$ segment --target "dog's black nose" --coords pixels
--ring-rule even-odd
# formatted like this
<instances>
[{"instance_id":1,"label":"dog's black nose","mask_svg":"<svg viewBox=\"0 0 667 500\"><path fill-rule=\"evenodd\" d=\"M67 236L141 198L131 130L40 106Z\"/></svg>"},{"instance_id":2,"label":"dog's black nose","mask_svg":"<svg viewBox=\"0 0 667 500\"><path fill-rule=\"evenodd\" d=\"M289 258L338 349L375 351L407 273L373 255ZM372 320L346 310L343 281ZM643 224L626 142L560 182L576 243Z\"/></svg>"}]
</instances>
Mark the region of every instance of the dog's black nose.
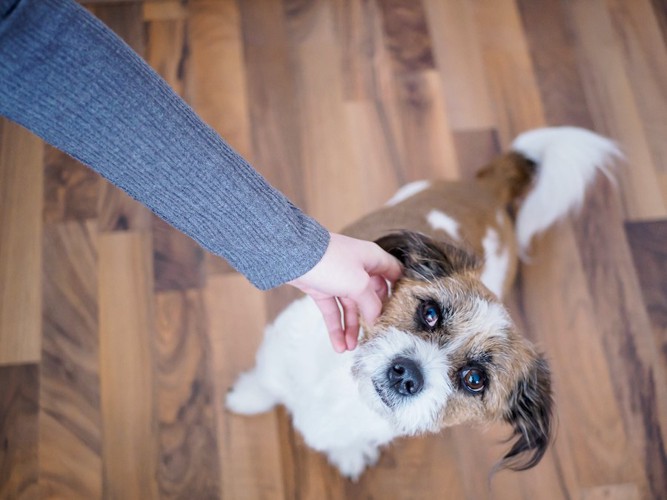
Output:
<instances>
[{"instance_id":1,"label":"dog's black nose","mask_svg":"<svg viewBox=\"0 0 667 500\"><path fill-rule=\"evenodd\" d=\"M400 394L406 396L413 396L417 394L422 390L424 383L424 379L420 369L416 363L409 358L399 357L394 360L387 372L387 378L391 387Z\"/></svg>"}]
</instances>

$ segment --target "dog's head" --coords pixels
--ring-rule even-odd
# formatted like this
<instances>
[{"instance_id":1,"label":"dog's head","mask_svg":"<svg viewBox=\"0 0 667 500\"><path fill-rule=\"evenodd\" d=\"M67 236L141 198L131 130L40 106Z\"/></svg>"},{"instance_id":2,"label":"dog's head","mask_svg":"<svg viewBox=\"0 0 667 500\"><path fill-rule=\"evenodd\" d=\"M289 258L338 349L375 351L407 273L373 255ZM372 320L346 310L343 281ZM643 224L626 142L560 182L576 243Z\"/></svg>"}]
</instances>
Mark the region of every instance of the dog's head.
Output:
<instances>
[{"instance_id":1,"label":"dog's head","mask_svg":"<svg viewBox=\"0 0 667 500\"><path fill-rule=\"evenodd\" d=\"M528 341L519 336L505 308L479 281L479 264L475 257L462 250L418 234L404 232L383 237L376 243L403 262L405 274L395 285L393 292L376 324L367 330L355 354L354 372L363 396L369 404L388 417L405 435L437 431L445 427L466 422L489 422L502 420L512 425L516 440L499 465L516 470L524 470L538 464L550 441L552 403L549 371L546 362Z\"/></svg>"}]
</instances>

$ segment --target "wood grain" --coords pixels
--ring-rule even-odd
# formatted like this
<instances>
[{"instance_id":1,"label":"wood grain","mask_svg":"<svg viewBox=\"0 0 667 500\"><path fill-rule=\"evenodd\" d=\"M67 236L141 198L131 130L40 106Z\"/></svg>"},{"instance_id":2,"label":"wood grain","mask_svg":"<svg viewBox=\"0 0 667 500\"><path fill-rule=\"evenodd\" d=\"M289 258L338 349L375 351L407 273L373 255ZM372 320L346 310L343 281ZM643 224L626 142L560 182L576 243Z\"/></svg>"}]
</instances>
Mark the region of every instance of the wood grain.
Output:
<instances>
[{"instance_id":1,"label":"wood grain","mask_svg":"<svg viewBox=\"0 0 667 500\"><path fill-rule=\"evenodd\" d=\"M158 491L157 479L158 475L158 444L155 429L156 417L153 330L153 306L151 298L153 288L150 239L148 233L126 232L114 232L99 235L99 311L100 392L103 426L103 464L105 496L112 498L156 498Z\"/></svg>"},{"instance_id":2,"label":"wood grain","mask_svg":"<svg viewBox=\"0 0 667 500\"><path fill-rule=\"evenodd\" d=\"M285 497L281 465L281 451L279 447L278 425L275 412L249 418L231 414L224 410L224 397L240 372L253 366L255 352L262 337L265 320L264 304L260 293L243 278L237 275L211 276L204 293L205 306L209 324L209 339L211 350L211 375L215 389L214 405L216 409L220 461L220 481L222 488L222 498L243 498L272 499Z\"/></svg>"},{"instance_id":3,"label":"wood grain","mask_svg":"<svg viewBox=\"0 0 667 500\"><path fill-rule=\"evenodd\" d=\"M39 474L38 457L39 373L38 364L0 367L0 376L3 382L0 386L0 498L11 499L38 499L38 478Z\"/></svg>"},{"instance_id":4,"label":"wood grain","mask_svg":"<svg viewBox=\"0 0 667 500\"><path fill-rule=\"evenodd\" d=\"M160 444L158 474L159 498L217 498L220 493L218 446L216 434L216 401L213 384L210 375L211 363L210 348L202 294L197 289L180 292L167 292L156 295L156 324L155 351L157 370L157 413L159 417L158 432Z\"/></svg>"},{"instance_id":5,"label":"wood grain","mask_svg":"<svg viewBox=\"0 0 667 500\"><path fill-rule=\"evenodd\" d=\"M102 420L100 410L99 375L98 306L98 252L95 222L76 222L72 221L46 228L44 236L43 303L43 327L42 360L40 367L40 400L39 435L40 495L44 498L99 498L102 494Z\"/></svg>"},{"instance_id":6,"label":"wood grain","mask_svg":"<svg viewBox=\"0 0 667 500\"><path fill-rule=\"evenodd\" d=\"M226 413L223 398L240 371L250 367L265 327L299 292L287 286L261 294L223 262L128 200L92 171L4 120L0 120L0 397L0 498L14 498L433 499L667 499L667 385L665 226L667 182L665 145L667 17L664 0L419 0L190 0L108 0L83 2L132 45L199 114L271 182L334 231L385 202L399 185L421 178L468 178L526 128L562 124L589 127L618 141L628 159L616 168L617 188L602 180L593 187L580 213L536 240L507 304L520 329L544 351L554 374L558 433L540 465L523 473L488 473L506 450L507 425L453 427L439 434L398 440L384 451L378 463L355 483L342 479L323 456L307 448L283 408L253 418ZM31 336L23 337L8 323L30 326ZM16 343L8 350L6 332ZM16 354L29 345L30 355Z\"/></svg>"},{"instance_id":7,"label":"wood grain","mask_svg":"<svg viewBox=\"0 0 667 500\"><path fill-rule=\"evenodd\" d=\"M0 364L38 361L40 357L41 327L40 317L41 303L40 283L41 263L41 243L43 191L43 142L18 125L1 118L3 124L0 128L0 281L2 285L0 291Z\"/></svg>"},{"instance_id":8,"label":"wood grain","mask_svg":"<svg viewBox=\"0 0 667 500\"><path fill-rule=\"evenodd\" d=\"M664 278L667 274L667 223L663 221L628 223L625 228L634 264L649 318L653 327L655 343L657 351L662 353L663 365L667 365L667 302L667 293Z\"/></svg>"}]
</instances>

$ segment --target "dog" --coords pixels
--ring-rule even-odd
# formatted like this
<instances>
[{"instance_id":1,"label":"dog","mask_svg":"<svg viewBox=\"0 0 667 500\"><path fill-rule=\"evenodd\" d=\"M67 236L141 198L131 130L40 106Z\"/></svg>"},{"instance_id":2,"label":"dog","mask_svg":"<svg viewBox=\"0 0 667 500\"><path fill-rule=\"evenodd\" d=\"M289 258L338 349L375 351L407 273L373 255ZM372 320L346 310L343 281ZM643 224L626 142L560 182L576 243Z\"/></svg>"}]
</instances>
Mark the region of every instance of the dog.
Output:
<instances>
[{"instance_id":1,"label":"dog","mask_svg":"<svg viewBox=\"0 0 667 500\"><path fill-rule=\"evenodd\" d=\"M246 416L267 411L280 403L290 411L294 425L309 446L325 454L342 475L356 481L365 469L377 461L381 448L397 437L437 431L456 424L504 421L511 426L513 443L497 467L520 471L533 467L541 460L552 438L553 412L550 372L544 355L519 334L501 300L513 283L520 257L527 255L532 238L581 206L586 190L600 172L610 175L607 167L621 154L615 143L592 132L571 126L537 129L518 135L509 151L479 171L473 181L418 181L402 187L386 205L343 231L350 236L373 241L400 260L405 272L393 287L376 324L362 329L357 350L337 355L331 347L321 314L310 298L304 297L290 304L267 329L253 369L241 375L225 399L228 410Z\"/></svg>"}]
</instances>

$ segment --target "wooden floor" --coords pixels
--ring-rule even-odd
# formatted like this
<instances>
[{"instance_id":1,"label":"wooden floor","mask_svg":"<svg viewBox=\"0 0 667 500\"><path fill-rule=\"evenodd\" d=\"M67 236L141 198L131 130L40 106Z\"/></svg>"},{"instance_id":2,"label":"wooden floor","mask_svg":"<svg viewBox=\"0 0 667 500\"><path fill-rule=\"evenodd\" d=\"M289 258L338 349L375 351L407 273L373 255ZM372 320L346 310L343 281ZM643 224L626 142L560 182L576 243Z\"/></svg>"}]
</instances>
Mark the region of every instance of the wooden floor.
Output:
<instances>
[{"instance_id":1,"label":"wooden floor","mask_svg":"<svg viewBox=\"0 0 667 500\"><path fill-rule=\"evenodd\" d=\"M294 201L334 231L383 203L400 184L422 178L467 177L526 128L562 124L588 127L618 140L629 160L618 171L617 189L606 181L598 182L579 218L552 230L535 245L531 265L524 265L509 305L523 330L547 352L554 372L558 420L556 442L537 468L523 473L500 472L489 481L488 472L504 450L509 428L463 428L395 443L356 485L341 479L322 457L306 449L282 410L256 418L239 418L223 412L222 399L237 373L250 366L265 324L294 294L288 289L259 293L226 265L160 221L84 167L8 121L0 122L0 498L224 499L666 499L667 490L667 2L658 0L192 0L137 2L88 2L90 8L134 47L224 137Z\"/></svg>"}]
</instances>

